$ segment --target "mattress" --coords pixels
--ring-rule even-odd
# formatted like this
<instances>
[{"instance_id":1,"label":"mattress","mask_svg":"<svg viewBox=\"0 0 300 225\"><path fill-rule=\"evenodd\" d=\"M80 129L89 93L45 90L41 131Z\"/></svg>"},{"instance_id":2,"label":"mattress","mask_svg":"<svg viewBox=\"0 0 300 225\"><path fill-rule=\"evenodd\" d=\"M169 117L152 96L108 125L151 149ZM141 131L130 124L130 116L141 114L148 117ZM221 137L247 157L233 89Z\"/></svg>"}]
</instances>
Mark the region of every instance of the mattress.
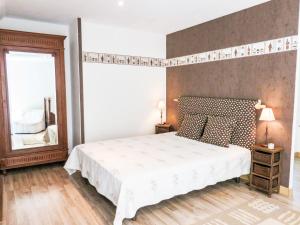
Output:
<instances>
[{"instance_id":1,"label":"mattress","mask_svg":"<svg viewBox=\"0 0 300 225\"><path fill-rule=\"evenodd\" d=\"M69 157L65 165L65 169L71 174L79 170L83 177L87 178L92 185L96 188L98 192L110 200L116 207L116 213L114 221L114 225L121 225L124 218L133 218L140 207L155 204L163 200L195 190L198 190L210 185L249 173L250 169L251 154L249 150L245 148L233 145L228 148L220 147L181 137L175 135L175 132L165 134L141 136L128 138L103 141L88 144L80 145L74 148Z\"/></svg>"}]
</instances>

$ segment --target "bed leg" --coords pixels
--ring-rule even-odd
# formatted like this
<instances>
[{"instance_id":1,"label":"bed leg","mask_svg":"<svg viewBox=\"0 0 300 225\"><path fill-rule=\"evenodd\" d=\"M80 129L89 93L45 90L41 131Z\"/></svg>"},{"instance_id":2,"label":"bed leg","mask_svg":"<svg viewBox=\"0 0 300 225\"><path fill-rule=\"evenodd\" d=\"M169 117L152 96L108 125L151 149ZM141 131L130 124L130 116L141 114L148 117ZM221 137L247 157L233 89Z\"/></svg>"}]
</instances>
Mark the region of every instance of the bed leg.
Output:
<instances>
[{"instance_id":1,"label":"bed leg","mask_svg":"<svg viewBox=\"0 0 300 225\"><path fill-rule=\"evenodd\" d=\"M240 183L240 177L238 177L234 178L234 179L236 183Z\"/></svg>"},{"instance_id":2,"label":"bed leg","mask_svg":"<svg viewBox=\"0 0 300 225\"><path fill-rule=\"evenodd\" d=\"M136 221L137 219L137 215L136 215L130 220Z\"/></svg>"}]
</instances>

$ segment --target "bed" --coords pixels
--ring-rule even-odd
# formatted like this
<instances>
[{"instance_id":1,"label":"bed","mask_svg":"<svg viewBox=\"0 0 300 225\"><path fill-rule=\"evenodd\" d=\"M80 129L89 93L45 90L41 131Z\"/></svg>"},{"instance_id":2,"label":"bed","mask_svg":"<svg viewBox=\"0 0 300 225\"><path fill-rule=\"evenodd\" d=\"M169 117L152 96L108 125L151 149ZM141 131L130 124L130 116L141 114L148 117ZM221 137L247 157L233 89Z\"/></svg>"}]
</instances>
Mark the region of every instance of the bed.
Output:
<instances>
[{"instance_id":1,"label":"bed","mask_svg":"<svg viewBox=\"0 0 300 225\"><path fill-rule=\"evenodd\" d=\"M163 200L195 190L201 189L209 185L248 174L250 169L251 154L248 147L255 143L255 107L256 101L252 100L222 99L191 97L183 97L179 99L178 126L182 121L183 115L187 113L206 113L212 115L230 115L238 118L238 125L233 136L233 144L226 148L176 136L174 132L156 135L150 135L103 141L76 146L72 151L65 165L65 169L71 174L77 171L81 171L82 176L88 179L98 192L110 200L117 207L113 225L121 225L124 218L133 218L139 208L158 203Z\"/></svg>"},{"instance_id":2,"label":"bed","mask_svg":"<svg viewBox=\"0 0 300 225\"><path fill-rule=\"evenodd\" d=\"M18 134L33 134L38 133L44 130L45 130L46 126L45 119L45 111L42 109L33 109L35 110L30 110L26 112L23 114L21 119L13 122L12 125L12 132Z\"/></svg>"},{"instance_id":3,"label":"bed","mask_svg":"<svg viewBox=\"0 0 300 225\"><path fill-rule=\"evenodd\" d=\"M12 134L11 137L11 142L13 151L14 150L30 148L36 147L40 147L50 145L54 145L58 144L58 136L57 125L50 125L44 130L40 132L31 134L31 133Z\"/></svg>"}]
</instances>

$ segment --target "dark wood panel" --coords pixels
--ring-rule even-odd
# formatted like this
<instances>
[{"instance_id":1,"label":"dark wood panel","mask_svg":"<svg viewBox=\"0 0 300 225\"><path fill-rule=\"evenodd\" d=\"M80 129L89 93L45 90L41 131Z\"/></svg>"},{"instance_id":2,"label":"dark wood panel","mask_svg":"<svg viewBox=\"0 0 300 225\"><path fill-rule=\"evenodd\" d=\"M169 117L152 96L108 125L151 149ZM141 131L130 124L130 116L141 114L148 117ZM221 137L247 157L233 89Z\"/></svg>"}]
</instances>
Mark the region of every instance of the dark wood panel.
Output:
<instances>
[{"instance_id":1,"label":"dark wood panel","mask_svg":"<svg viewBox=\"0 0 300 225\"><path fill-rule=\"evenodd\" d=\"M64 49L64 45L63 41L65 38L65 36L54 35L46 34L35 33L29 32L17 31L0 29L0 45L8 45L28 47L33 48L33 47L38 48Z\"/></svg>"},{"instance_id":2,"label":"dark wood panel","mask_svg":"<svg viewBox=\"0 0 300 225\"><path fill-rule=\"evenodd\" d=\"M67 158L67 152L62 150L54 150L52 151L42 152L38 152L29 154L25 154L20 156L9 157L2 159L2 164L4 168L8 169L13 168L17 168L22 167L35 165L48 163L61 161L65 161Z\"/></svg>"},{"instance_id":3,"label":"dark wood panel","mask_svg":"<svg viewBox=\"0 0 300 225\"><path fill-rule=\"evenodd\" d=\"M78 43L79 65L79 71L80 93L79 98L80 96L80 128L81 142L82 144L85 143L85 132L84 113L84 103L83 78L83 66L82 47L82 29L81 18L78 18L77 20L78 38Z\"/></svg>"}]
</instances>

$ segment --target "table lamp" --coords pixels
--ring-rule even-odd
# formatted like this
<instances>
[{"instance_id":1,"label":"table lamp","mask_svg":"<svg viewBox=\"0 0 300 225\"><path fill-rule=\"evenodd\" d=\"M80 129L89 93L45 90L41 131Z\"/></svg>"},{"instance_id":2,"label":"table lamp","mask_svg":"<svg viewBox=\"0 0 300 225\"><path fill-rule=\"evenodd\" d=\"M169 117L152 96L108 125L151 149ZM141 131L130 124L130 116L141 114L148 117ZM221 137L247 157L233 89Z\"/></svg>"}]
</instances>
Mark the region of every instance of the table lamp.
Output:
<instances>
[{"instance_id":1,"label":"table lamp","mask_svg":"<svg viewBox=\"0 0 300 225\"><path fill-rule=\"evenodd\" d=\"M164 101L162 100L161 99L158 103L158 109L160 110L160 114L161 122L160 124L163 124L162 119L163 121L163 110L165 109L166 105Z\"/></svg>"},{"instance_id":2,"label":"table lamp","mask_svg":"<svg viewBox=\"0 0 300 225\"><path fill-rule=\"evenodd\" d=\"M263 108L263 109L260 116L259 120L264 121L266 121L266 126L265 139L265 143L267 146L268 142L268 124L270 121L274 121L275 119L273 112L271 108Z\"/></svg>"}]
</instances>

